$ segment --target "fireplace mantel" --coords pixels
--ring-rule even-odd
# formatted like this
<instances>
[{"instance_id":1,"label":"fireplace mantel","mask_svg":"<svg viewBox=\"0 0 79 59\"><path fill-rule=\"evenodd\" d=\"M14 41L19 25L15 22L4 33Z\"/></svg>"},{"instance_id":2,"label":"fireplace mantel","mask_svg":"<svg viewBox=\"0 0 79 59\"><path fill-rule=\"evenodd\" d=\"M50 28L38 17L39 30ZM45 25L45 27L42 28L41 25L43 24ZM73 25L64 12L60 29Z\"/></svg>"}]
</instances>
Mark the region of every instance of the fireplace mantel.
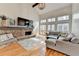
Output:
<instances>
[{"instance_id":1,"label":"fireplace mantel","mask_svg":"<svg viewBox=\"0 0 79 59\"><path fill-rule=\"evenodd\" d=\"M25 26L0 26L0 29L7 28L15 28L20 29L18 28L23 29L28 29L32 30L32 28L28 28Z\"/></svg>"}]
</instances>

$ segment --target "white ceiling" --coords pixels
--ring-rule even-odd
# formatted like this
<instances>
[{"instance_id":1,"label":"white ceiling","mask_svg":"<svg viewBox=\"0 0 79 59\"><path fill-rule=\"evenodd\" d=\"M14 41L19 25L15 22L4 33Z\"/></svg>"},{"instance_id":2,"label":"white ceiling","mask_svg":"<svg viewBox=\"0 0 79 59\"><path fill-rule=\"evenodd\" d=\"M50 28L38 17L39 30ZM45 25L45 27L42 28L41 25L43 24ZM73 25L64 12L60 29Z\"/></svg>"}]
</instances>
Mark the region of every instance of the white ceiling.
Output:
<instances>
[{"instance_id":1,"label":"white ceiling","mask_svg":"<svg viewBox=\"0 0 79 59\"><path fill-rule=\"evenodd\" d=\"M69 3L46 3L45 6L46 4L45 9L41 10L38 9L38 6L35 7L36 11L37 9L38 14L42 14L46 13L50 11L53 11L60 8L70 5Z\"/></svg>"}]
</instances>

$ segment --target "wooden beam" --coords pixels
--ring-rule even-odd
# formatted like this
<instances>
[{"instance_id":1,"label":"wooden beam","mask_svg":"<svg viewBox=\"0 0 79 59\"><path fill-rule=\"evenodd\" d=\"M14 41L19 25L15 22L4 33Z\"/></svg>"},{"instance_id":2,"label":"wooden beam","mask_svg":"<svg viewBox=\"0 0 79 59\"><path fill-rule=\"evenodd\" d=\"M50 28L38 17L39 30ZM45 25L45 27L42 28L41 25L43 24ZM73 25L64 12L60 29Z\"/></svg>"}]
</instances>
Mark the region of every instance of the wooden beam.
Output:
<instances>
[{"instance_id":1,"label":"wooden beam","mask_svg":"<svg viewBox=\"0 0 79 59\"><path fill-rule=\"evenodd\" d=\"M40 3L36 3L32 5L33 8L39 4Z\"/></svg>"}]
</instances>

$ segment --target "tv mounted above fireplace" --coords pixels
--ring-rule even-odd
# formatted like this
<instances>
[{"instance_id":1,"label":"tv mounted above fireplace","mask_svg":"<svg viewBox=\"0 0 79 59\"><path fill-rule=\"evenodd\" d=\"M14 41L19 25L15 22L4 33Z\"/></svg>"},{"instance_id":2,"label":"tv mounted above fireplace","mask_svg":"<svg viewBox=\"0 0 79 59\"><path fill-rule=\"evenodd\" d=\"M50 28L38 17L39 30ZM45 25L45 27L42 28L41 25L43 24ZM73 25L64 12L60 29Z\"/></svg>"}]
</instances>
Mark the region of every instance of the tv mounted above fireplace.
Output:
<instances>
[{"instance_id":1,"label":"tv mounted above fireplace","mask_svg":"<svg viewBox=\"0 0 79 59\"><path fill-rule=\"evenodd\" d=\"M17 19L18 21L17 22L19 26L25 26L29 28L33 28L33 22L34 21L30 20L24 18L18 17Z\"/></svg>"}]
</instances>

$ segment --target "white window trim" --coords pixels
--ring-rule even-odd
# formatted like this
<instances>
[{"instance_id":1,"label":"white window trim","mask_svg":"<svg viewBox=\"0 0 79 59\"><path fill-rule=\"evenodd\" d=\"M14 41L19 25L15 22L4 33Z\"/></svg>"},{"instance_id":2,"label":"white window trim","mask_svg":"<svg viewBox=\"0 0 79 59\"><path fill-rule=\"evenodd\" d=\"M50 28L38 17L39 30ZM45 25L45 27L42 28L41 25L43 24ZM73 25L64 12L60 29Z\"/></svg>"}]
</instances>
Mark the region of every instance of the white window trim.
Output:
<instances>
[{"instance_id":1,"label":"white window trim","mask_svg":"<svg viewBox=\"0 0 79 59\"><path fill-rule=\"evenodd\" d=\"M58 17L60 17L62 16L52 17L56 19L55 20L54 22L48 22L48 19L46 19L46 23L40 23L40 26L42 24L46 25L46 32L48 32L48 25L55 25L55 29L57 32L57 26L58 24L62 24L69 23L69 32L71 32L72 24L72 15L70 14L69 16L69 20L64 20L58 21ZM65 16L67 15L62 15ZM51 17L50 19L52 19ZM52 28L51 27L51 29L52 29ZM51 31L51 30L50 29L50 31Z\"/></svg>"}]
</instances>

